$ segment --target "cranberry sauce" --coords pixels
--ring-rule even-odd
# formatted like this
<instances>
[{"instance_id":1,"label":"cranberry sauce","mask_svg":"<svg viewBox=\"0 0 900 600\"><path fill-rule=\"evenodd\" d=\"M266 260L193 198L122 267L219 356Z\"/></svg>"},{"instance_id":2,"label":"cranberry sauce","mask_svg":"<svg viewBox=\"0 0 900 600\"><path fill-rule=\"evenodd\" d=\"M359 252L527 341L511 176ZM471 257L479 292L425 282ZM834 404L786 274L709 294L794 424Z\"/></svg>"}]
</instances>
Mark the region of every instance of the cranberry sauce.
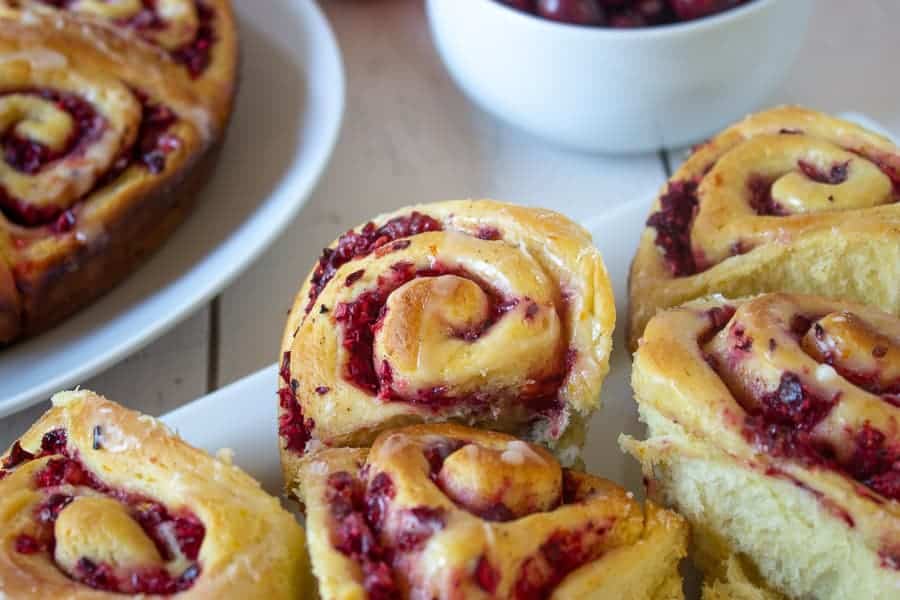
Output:
<instances>
[{"instance_id":1,"label":"cranberry sauce","mask_svg":"<svg viewBox=\"0 0 900 600\"><path fill-rule=\"evenodd\" d=\"M112 565L95 563L87 558L82 558L74 574L69 574L77 581L95 589L113 592L135 594L173 594L190 588L201 572L197 562L205 534L205 527L195 515L185 510L173 513L162 504L144 496L107 486L78 459L77 454L68 449L66 430L58 429L43 435L40 452L36 454L23 450L17 441L8 457L4 460L2 474L32 460L53 456L34 476L34 488L43 491L45 498L36 508L33 514L37 534L18 536L15 543L16 550L22 554L52 553L56 545L54 525L61 511L76 498L68 492L60 490L61 486L87 488L121 502L129 508L132 517L154 543L163 559L170 562L179 554L193 563L181 574L175 577L163 568L154 566L123 574L121 569L114 569Z\"/></svg>"},{"instance_id":2,"label":"cranberry sauce","mask_svg":"<svg viewBox=\"0 0 900 600\"><path fill-rule=\"evenodd\" d=\"M517 579L514 585L512 599L517 600L542 600L549 597L552 592L566 576L587 563L598 558L602 553L599 542L609 528L607 525L588 524L584 529L569 531L559 531L553 534L540 548L537 554L527 559L522 565Z\"/></svg>"},{"instance_id":3,"label":"cranberry sauce","mask_svg":"<svg viewBox=\"0 0 900 600\"><path fill-rule=\"evenodd\" d=\"M445 528L447 520L443 509L421 506L406 508L394 508L388 524L388 513L395 494L395 486L390 476L382 472L370 477L370 466L366 465L355 475L345 471L330 474L327 480L325 495L331 517L331 542L334 548L360 565L363 575L363 584L371 599L398 600L403 596L401 589L414 596L416 589L408 589L414 582L400 582L401 573L409 566L409 558L422 551L430 538ZM525 560L515 579L512 598L526 600L547 598L561 581L574 570L601 555L600 542L611 527L611 521L600 524L590 522L579 529L556 531L541 545L536 553ZM422 449L428 463L429 477L437 485L438 476L446 457L467 445L465 441L440 437ZM489 555L485 552L466 572L476 586L492 594L499 588L503 573L493 564ZM564 473L571 503L582 501L592 493L568 473ZM507 519L486 519L500 521Z\"/></svg>"},{"instance_id":4,"label":"cranberry sauce","mask_svg":"<svg viewBox=\"0 0 900 600\"><path fill-rule=\"evenodd\" d=\"M51 162L83 152L85 148L102 134L106 122L89 103L74 95L47 89L13 92L32 94L56 103L58 107L71 115L77 126L62 150L52 151L37 142L20 138L11 131L6 132L0 140L3 146L5 162L27 175L37 175ZM135 143L117 158L88 194L112 182L133 164L140 164L153 174L160 174L165 168L167 155L179 147L181 141L168 131L178 118L167 106L151 103L146 95L134 91L142 106L142 119ZM35 206L10 195L0 184L0 212L13 223L25 227L48 227L52 233L66 233L75 227L77 216L77 205L68 209L55 205Z\"/></svg>"},{"instance_id":5,"label":"cranberry sauce","mask_svg":"<svg viewBox=\"0 0 900 600\"><path fill-rule=\"evenodd\" d=\"M64 157L81 152L93 141L99 137L107 124L88 102L76 95L49 89L27 89L25 90L8 92L2 95L20 94L31 95L52 103L60 110L65 112L71 117L74 127L69 137L60 149L52 149L36 141L20 137L11 126L0 138L4 161L13 168L26 175L37 175L49 164ZM8 194L5 189L0 188L0 210L8 219L17 224L30 227L51 224L59 218L63 210L56 206L34 206Z\"/></svg>"},{"instance_id":6,"label":"cranberry sauce","mask_svg":"<svg viewBox=\"0 0 900 600\"><path fill-rule=\"evenodd\" d=\"M786 216L788 213L782 205L773 199L772 194L773 179L764 177L760 175L754 175L747 179L747 187L750 207L760 216Z\"/></svg>"},{"instance_id":7,"label":"cranberry sauce","mask_svg":"<svg viewBox=\"0 0 900 600\"><path fill-rule=\"evenodd\" d=\"M299 454L303 453L307 444L311 438L315 423L313 419L305 419L297 397L296 392L299 382L291 377L290 363L291 353L286 351L283 356L280 371L281 384L278 392L280 409L279 418L279 434L284 441L286 449Z\"/></svg>"},{"instance_id":8,"label":"cranberry sauce","mask_svg":"<svg viewBox=\"0 0 900 600\"><path fill-rule=\"evenodd\" d=\"M384 513L380 503L374 503L381 508L376 513L368 507L364 482L347 472L338 472L330 475L327 482L326 498L334 524L331 537L332 545L343 554L351 558L361 566L363 573L363 585L370 600L397 600L402 596L391 565L393 556L392 550L384 546L379 538Z\"/></svg>"},{"instance_id":9,"label":"cranberry sauce","mask_svg":"<svg viewBox=\"0 0 900 600\"><path fill-rule=\"evenodd\" d=\"M694 20L725 11L746 3L752 0L498 0L510 7L551 20L578 25L618 28L629 28L650 27Z\"/></svg>"},{"instance_id":10,"label":"cranberry sauce","mask_svg":"<svg viewBox=\"0 0 900 600\"><path fill-rule=\"evenodd\" d=\"M849 174L849 167L850 161L833 164L828 171L824 171L814 164L802 160L797 163L799 168L806 177L816 182L832 185L838 185L846 181Z\"/></svg>"},{"instance_id":11,"label":"cranberry sauce","mask_svg":"<svg viewBox=\"0 0 900 600\"><path fill-rule=\"evenodd\" d=\"M826 395L811 388L799 373L782 372L777 389L759 393L751 401L742 401L747 414L743 427L744 436L760 450L775 457L796 460L807 466L837 471L868 487L886 498L900 500L900 445L867 423L858 431L852 432L851 451L841 454L828 442L815 435L814 430L840 401L840 394ZM735 360L740 360L742 353L749 351L747 334L736 335L736 331L743 331L742 324L733 320L729 332L729 344ZM807 316L795 315L790 324L791 334L799 341L815 323ZM729 325L718 315L711 319L711 332L704 332L699 341L708 340ZM713 369L723 368L718 360L709 360ZM768 348L777 348L777 344L770 340ZM735 397L741 399L744 394L735 392Z\"/></svg>"},{"instance_id":12,"label":"cranberry sauce","mask_svg":"<svg viewBox=\"0 0 900 600\"><path fill-rule=\"evenodd\" d=\"M187 68L192 77L197 78L201 76L210 65L212 48L217 39L214 26L215 13L212 7L201 1L197 1L198 27L196 34L193 40L184 46L172 52L173 59Z\"/></svg>"},{"instance_id":13,"label":"cranberry sauce","mask_svg":"<svg viewBox=\"0 0 900 600\"><path fill-rule=\"evenodd\" d=\"M660 199L660 210L649 217L645 225L657 229L656 244L663 252L665 262L674 276L679 277L695 274L698 270L691 244L691 226L698 209L697 183L692 181L672 181Z\"/></svg>"},{"instance_id":14,"label":"cranberry sauce","mask_svg":"<svg viewBox=\"0 0 900 600\"><path fill-rule=\"evenodd\" d=\"M341 266L355 259L366 256L392 241L431 231L440 231L444 228L439 221L427 215L414 211L409 215L392 219L378 228L370 221L358 232L352 230L348 231L339 238L334 248L325 248L311 277L311 286L306 312L310 311L319 295ZM409 247L407 242L402 248Z\"/></svg>"},{"instance_id":15,"label":"cranberry sauce","mask_svg":"<svg viewBox=\"0 0 900 600\"><path fill-rule=\"evenodd\" d=\"M216 40L214 25L215 13L212 7L200 0L195 1L198 19L198 27L193 40L181 47L171 51L171 59L185 66L194 79L204 73L210 64L212 47ZM157 0L141 0L142 8L136 13L126 18L114 21L117 25L135 30L143 37L153 42L152 33L166 29L168 25L158 12ZM68 9L76 0L38 0L44 3L60 9Z\"/></svg>"}]
</instances>

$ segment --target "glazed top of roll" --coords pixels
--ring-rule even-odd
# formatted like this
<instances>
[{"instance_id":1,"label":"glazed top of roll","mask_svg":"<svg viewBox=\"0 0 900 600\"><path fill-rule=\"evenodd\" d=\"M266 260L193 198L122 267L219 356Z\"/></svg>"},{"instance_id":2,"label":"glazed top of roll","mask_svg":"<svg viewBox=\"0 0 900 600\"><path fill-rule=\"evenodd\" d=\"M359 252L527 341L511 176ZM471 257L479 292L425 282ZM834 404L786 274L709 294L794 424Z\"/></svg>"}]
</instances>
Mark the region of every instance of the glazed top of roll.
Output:
<instances>
[{"instance_id":1,"label":"glazed top of roll","mask_svg":"<svg viewBox=\"0 0 900 600\"><path fill-rule=\"evenodd\" d=\"M44 30L77 28L82 30L81 37L116 54L131 52L123 46L109 48L107 34L98 31L113 31L129 45L151 53L151 58L140 60L149 81L156 79L155 85L167 85L166 81L155 77L158 64L172 65L177 80L185 80L198 97L212 107L218 121L223 121L229 111L236 79L238 44L236 22L229 0L118 0L114 2L103 0L0 0L0 17L28 24L36 24Z\"/></svg>"},{"instance_id":2,"label":"glazed top of roll","mask_svg":"<svg viewBox=\"0 0 900 600\"><path fill-rule=\"evenodd\" d=\"M141 595L174 594L187 598L297 598L303 593L307 563L302 529L275 499L261 490L259 484L225 459L216 459L185 444L161 422L126 409L86 391L57 393L52 407L0 460L0 595L11 598L106 598L121 594Z\"/></svg>"},{"instance_id":3,"label":"glazed top of roll","mask_svg":"<svg viewBox=\"0 0 900 600\"><path fill-rule=\"evenodd\" d=\"M699 146L671 177L653 207L631 271L631 308L639 314L631 323L633 339L658 306L671 306L717 291L733 297L768 291L783 291L793 276L772 265L787 258L788 249L805 240L819 247L810 251L809 263L827 255L826 249L854 236L866 239L890 236L894 247L900 243L900 150L891 141L858 125L804 108L787 106L752 115ZM813 277L808 263L801 276Z\"/></svg>"},{"instance_id":4,"label":"glazed top of roll","mask_svg":"<svg viewBox=\"0 0 900 600\"><path fill-rule=\"evenodd\" d=\"M310 440L327 445L366 445L382 429L406 423L452 419L493 424L497 428L520 432L536 426L535 438L558 440L576 415L584 415L597 406L601 382L607 372L615 317L614 301L606 269L587 231L557 213L484 200L447 202L403 208L344 234L326 250L302 287L289 314L282 347L281 400L282 447L303 454Z\"/></svg>"},{"instance_id":5,"label":"glazed top of roll","mask_svg":"<svg viewBox=\"0 0 900 600\"><path fill-rule=\"evenodd\" d=\"M520 600L539 598L580 599L590 592L602 597L648 597L637 590L657 590L672 577L681 589L676 565L685 552L687 529L681 517L650 504L644 509L632 495L609 481L562 468L548 451L506 435L449 424L420 425L383 433L369 449L327 449L301 460L302 498L306 505L310 552L323 599L478 598L506 598Z\"/></svg>"},{"instance_id":6,"label":"glazed top of roll","mask_svg":"<svg viewBox=\"0 0 900 600\"><path fill-rule=\"evenodd\" d=\"M665 312L650 321L635 359L633 385L643 406L664 417L697 444L686 452L723 452L768 475L782 478L810 491L829 510L866 538L869 545L896 569L900 564L900 333L900 320L873 308L808 296L772 294L745 301L728 301L721 298L699 301Z\"/></svg>"}]
</instances>

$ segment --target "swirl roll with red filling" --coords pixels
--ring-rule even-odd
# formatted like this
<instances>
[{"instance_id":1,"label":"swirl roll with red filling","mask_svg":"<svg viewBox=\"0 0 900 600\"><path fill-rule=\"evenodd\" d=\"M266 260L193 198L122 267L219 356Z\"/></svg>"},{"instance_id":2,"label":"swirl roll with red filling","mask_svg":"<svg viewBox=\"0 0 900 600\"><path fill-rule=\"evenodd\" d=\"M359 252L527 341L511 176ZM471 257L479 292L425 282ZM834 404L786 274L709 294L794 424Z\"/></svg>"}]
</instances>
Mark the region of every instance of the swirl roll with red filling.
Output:
<instances>
[{"instance_id":1,"label":"swirl roll with red filling","mask_svg":"<svg viewBox=\"0 0 900 600\"><path fill-rule=\"evenodd\" d=\"M0 597L14 599L144 597L293 599L305 597L310 583L303 530L289 514L251 478L225 458L217 459L187 445L155 419L130 411L87 391L57 393L51 409L0 458Z\"/></svg>"},{"instance_id":2,"label":"swirl roll with red filling","mask_svg":"<svg viewBox=\"0 0 900 600\"><path fill-rule=\"evenodd\" d=\"M162 2L73 0L65 2L0 2L0 284L0 345L42 331L77 310L121 280L174 229L184 216L199 187L207 178L229 117L235 85L236 37L230 6L225 0L169 0ZM129 17L128 7L144 7ZM143 15L156 15L145 24Z\"/></svg>"},{"instance_id":3,"label":"swirl roll with red filling","mask_svg":"<svg viewBox=\"0 0 900 600\"><path fill-rule=\"evenodd\" d=\"M280 426L282 454L287 480L293 479L297 461L306 451L323 446L367 446L384 429L421 422L452 420L506 431L549 446L569 465L578 459L587 417L598 404L601 383L608 370L615 310L610 283L602 259L585 230L557 213L488 201L453 201L401 209L344 234L326 250L299 292L285 329L280 380Z\"/></svg>"},{"instance_id":4,"label":"swirl roll with red filling","mask_svg":"<svg viewBox=\"0 0 900 600\"><path fill-rule=\"evenodd\" d=\"M310 554L322 600L378 600L414 598L453 600L490 598L515 600L558 599L674 600L683 598L678 564L686 552L687 528L684 519L649 502L644 508L630 494L609 481L563 468L546 449L502 434L450 424L419 425L383 433L369 449L326 449L303 458L300 469L302 485L297 491L306 506Z\"/></svg>"},{"instance_id":5,"label":"swirl roll with red filling","mask_svg":"<svg viewBox=\"0 0 900 600\"><path fill-rule=\"evenodd\" d=\"M660 314L650 322L635 358L632 384L650 435L645 442L626 441L626 446L642 460L655 496L692 521L698 561L709 577L708 598L746 597L729 589L759 587L751 598L816 598L821 600L898 598L900 584L900 320L876 309L819 297L772 294L745 301L701 300Z\"/></svg>"},{"instance_id":6,"label":"swirl roll with red filling","mask_svg":"<svg viewBox=\"0 0 900 600\"><path fill-rule=\"evenodd\" d=\"M900 317L900 150L887 139L851 123L799 107L781 107L748 117L697 148L663 188L650 216L631 269L629 339L633 350L647 322L657 311L714 293L738 298L769 291L814 294L877 306Z\"/></svg>"}]
</instances>

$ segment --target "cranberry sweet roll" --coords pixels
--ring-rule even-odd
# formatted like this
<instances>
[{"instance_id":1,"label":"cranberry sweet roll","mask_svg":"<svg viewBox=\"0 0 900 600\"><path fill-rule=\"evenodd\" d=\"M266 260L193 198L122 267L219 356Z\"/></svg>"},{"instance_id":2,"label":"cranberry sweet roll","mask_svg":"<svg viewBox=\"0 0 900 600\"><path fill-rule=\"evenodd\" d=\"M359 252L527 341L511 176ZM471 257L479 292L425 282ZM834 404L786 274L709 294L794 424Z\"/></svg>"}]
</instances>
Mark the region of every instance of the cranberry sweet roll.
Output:
<instances>
[{"instance_id":1,"label":"cranberry sweet roll","mask_svg":"<svg viewBox=\"0 0 900 600\"><path fill-rule=\"evenodd\" d=\"M674 600L683 598L677 565L686 552L687 528L682 518L651 503L642 508L629 493L608 481L562 467L548 451L506 435L452 424L428 424L383 433L369 449L328 449L307 456L301 462L302 489L297 490L305 504L311 557L322 600L376 600L422 598L446 600L509 599L571 599Z\"/></svg>"},{"instance_id":2,"label":"cranberry sweet roll","mask_svg":"<svg viewBox=\"0 0 900 600\"><path fill-rule=\"evenodd\" d=\"M696 302L664 313L651 320L635 358L632 384L650 435L646 442L626 441L626 446L642 460L655 496L680 511L693 523L698 562L710 578L709 598L745 597L728 593L729 587L759 586L757 598L792 598L889 600L900 597L900 326L900 319L871 308L817 297L774 294L737 302L716 299Z\"/></svg>"},{"instance_id":3,"label":"cranberry sweet roll","mask_svg":"<svg viewBox=\"0 0 900 600\"><path fill-rule=\"evenodd\" d=\"M0 3L0 271L0 345L39 332L74 312L121 280L176 227L207 176L229 117L235 77L236 41L230 10L226 2L207 3L216 24L206 50L205 69L198 76L155 43L175 31L188 31L177 21L163 21L147 30L160 38L151 43L125 19L101 19L91 14L122 10L133 3L78 0L70 2ZM194 2L133 2L153 12ZM29 5L21 9L7 8L9 4Z\"/></svg>"},{"instance_id":4,"label":"cranberry sweet roll","mask_svg":"<svg viewBox=\"0 0 900 600\"><path fill-rule=\"evenodd\" d=\"M368 446L383 429L420 422L453 420L510 432L551 447L568 465L577 459L584 436L585 419L598 404L601 383L608 369L615 310L610 283L602 260L587 231L557 213L488 201L455 201L405 208L348 232L327 248L300 291L288 319L282 347L280 434L285 470L291 480L296 460L309 450L324 446Z\"/></svg>"},{"instance_id":5,"label":"cranberry sweet roll","mask_svg":"<svg viewBox=\"0 0 900 600\"><path fill-rule=\"evenodd\" d=\"M57 393L51 409L0 459L0 597L18 600L58 598L77 599L176 595L180 598L303 599L310 586L303 530L275 499L264 492L257 483L224 457L217 459L187 445L157 420L125 409L90 392Z\"/></svg>"},{"instance_id":6,"label":"cranberry sweet roll","mask_svg":"<svg viewBox=\"0 0 900 600\"><path fill-rule=\"evenodd\" d=\"M630 273L629 339L633 350L647 322L658 311L716 292L738 298L768 291L813 294L874 305L900 317L900 202L900 150L886 139L853 124L799 107L781 107L749 117L698 147L664 187L649 219Z\"/></svg>"}]
</instances>

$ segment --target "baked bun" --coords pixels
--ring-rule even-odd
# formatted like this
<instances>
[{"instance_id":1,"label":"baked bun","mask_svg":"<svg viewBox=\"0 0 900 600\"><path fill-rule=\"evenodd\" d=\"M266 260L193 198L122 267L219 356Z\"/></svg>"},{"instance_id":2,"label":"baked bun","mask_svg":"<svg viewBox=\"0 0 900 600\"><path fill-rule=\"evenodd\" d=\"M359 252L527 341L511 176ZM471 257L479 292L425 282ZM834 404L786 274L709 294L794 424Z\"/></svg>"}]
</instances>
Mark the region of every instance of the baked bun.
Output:
<instances>
[{"instance_id":1,"label":"baked bun","mask_svg":"<svg viewBox=\"0 0 900 600\"><path fill-rule=\"evenodd\" d=\"M87 391L57 393L52 407L0 460L0 597L12 599L145 597L176 594L180 598L294 599L303 597L309 584L308 565L302 529L290 515L250 477L225 459L216 459L187 445L157 420L123 408Z\"/></svg>"},{"instance_id":2,"label":"baked bun","mask_svg":"<svg viewBox=\"0 0 900 600\"><path fill-rule=\"evenodd\" d=\"M368 446L381 431L409 424L451 420L508 432L550 446L567 465L576 461L583 441L586 417L598 406L600 387L607 372L616 312L610 282L602 260L587 231L555 212L487 201L454 201L404 208L343 234L323 255L302 287L289 314L283 341L280 383L280 425L282 456L288 482L296 471L296 462L305 452L319 447Z\"/></svg>"},{"instance_id":3,"label":"baked bun","mask_svg":"<svg viewBox=\"0 0 900 600\"><path fill-rule=\"evenodd\" d=\"M642 460L654 496L687 517L692 522L698 562L710 579L710 595L717 590L758 584L760 597L832 600L855 598L882 600L897 598L900 588L900 320L877 309L818 297L772 294L745 301L701 300L660 314L649 323L635 358L632 383L649 435L647 442L624 441L627 447Z\"/></svg>"},{"instance_id":4,"label":"baked bun","mask_svg":"<svg viewBox=\"0 0 900 600\"><path fill-rule=\"evenodd\" d=\"M673 600L683 598L678 564L686 552L687 528L682 518L651 503L642 508L629 493L606 480L562 468L548 451L506 435L449 424L428 424L382 433L370 449L327 449L307 456L300 463L301 486L297 491L306 506L310 553L322 600L430 598L444 600L466 598L588 600Z\"/></svg>"},{"instance_id":5,"label":"baked bun","mask_svg":"<svg viewBox=\"0 0 900 600\"><path fill-rule=\"evenodd\" d=\"M649 218L630 272L629 343L634 350L646 324L657 311L714 293L738 298L769 291L814 294L877 306L900 317L900 151L889 141L854 124L798 107L781 107L751 116L698 147L663 188Z\"/></svg>"},{"instance_id":6,"label":"baked bun","mask_svg":"<svg viewBox=\"0 0 900 600\"><path fill-rule=\"evenodd\" d=\"M231 110L236 74L236 31L228 0L168 0L159 2L82 0L67 2L0 0L0 204L0 345L38 333L78 310L128 275L149 252L156 248L184 217L197 191L208 177Z\"/></svg>"}]
</instances>

